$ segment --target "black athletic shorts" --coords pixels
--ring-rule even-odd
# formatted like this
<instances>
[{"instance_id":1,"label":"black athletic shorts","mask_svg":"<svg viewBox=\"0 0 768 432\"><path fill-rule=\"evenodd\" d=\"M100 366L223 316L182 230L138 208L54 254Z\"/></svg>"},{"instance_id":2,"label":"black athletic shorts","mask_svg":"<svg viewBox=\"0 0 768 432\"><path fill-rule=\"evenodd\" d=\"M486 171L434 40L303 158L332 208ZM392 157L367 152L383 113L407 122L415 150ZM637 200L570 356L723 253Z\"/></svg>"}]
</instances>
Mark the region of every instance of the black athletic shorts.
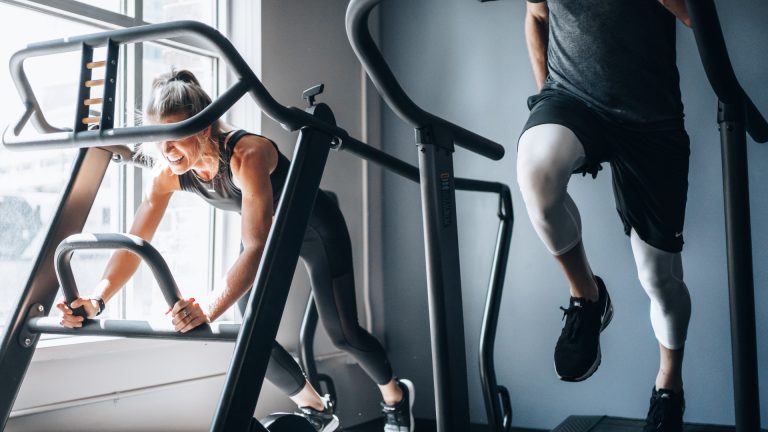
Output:
<instances>
[{"instance_id":1,"label":"black athletic shorts","mask_svg":"<svg viewBox=\"0 0 768 432\"><path fill-rule=\"evenodd\" d=\"M560 124L572 130L583 145L587 160L576 172L589 173L596 177L602 162L610 162L613 178L613 186L617 209L627 236L633 228L644 242L660 249L671 252L681 252L683 244L683 228L687 194L690 147L689 139L682 122L661 128L644 129L626 126L613 121L574 96L555 90L549 89L528 99L528 105L531 111L524 130L540 124Z\"/></svg>"}]
</instances>

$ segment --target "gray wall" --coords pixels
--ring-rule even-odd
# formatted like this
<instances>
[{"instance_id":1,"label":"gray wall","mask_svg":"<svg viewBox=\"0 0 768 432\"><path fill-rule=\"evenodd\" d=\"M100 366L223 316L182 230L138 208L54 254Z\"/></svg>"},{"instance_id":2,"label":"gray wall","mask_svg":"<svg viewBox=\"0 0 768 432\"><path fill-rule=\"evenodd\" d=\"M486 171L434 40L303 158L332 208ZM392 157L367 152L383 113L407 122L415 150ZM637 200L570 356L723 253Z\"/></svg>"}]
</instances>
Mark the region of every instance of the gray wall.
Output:
<instances>
[{"instance_id":1,"label":"gray wall","mask_svg":"<svg viewBox=\"0 0 768 432\"><path fill-rule=\"evenodd\" d=\"M361 68L346 38L344 23L347 0L293 0L289 2L278 0L261 0L261 78L274 97L285 105L303 107L307 104L301 98L301 91L319 83L325 83L325 91L316 101L327 103L333 110L338 125L346 129L350 135L360 138L366 129L379 126L369 124L366 114L365 86ZM348 153L331 151L321 187L337 194L352 239L358 309L361 325L366 326L368 313L365 301L364 288L369 273L364 270L367 257L365 236L367 180L368 176L365 165L360 159ZM319 364L320 371L332 375L339 393L339 414L346 426L366 421L378 414L379 393L374 384L347 355L337 350L329 341L321 328L315 348L316 355L326 359ZM299 264L292 289L292 293L277 338L290 350L298 345L298 329L309 290L309 281L303 266ZM262 114L262 133L276 141L282 152L291 158L298 133L286 132L282 127ZM374 263L373 268L381 268Z\"/></svg>"},{"instance_id":2,"label":"gray wall","mask_svg":"<svg viewBox=\"0 0 768 432\"><path fill-rule=\"evenodd\" d=\"M552 362L553 347L561 326L559 306L568 304L567 287L555 263L536 236L525 213L515 179L516 140L527 117L525 98L535 91L523 35L524 2L509 0L483 4L473 0L388 0L382 7L381 33L384 53L407 92L424 108L506 145L507 154L501 162L492 162L458 149L456 153L456 175L503 181L512 186L517 217L496 347L498 381L511 389L516 425L549 428L573 413L644 417L658 362L657 346L649 320L649 302L637 279L630 248L616 214L610 184L610 169L604 170L596 180L574 176L569 189L582 212L584 239L594 270L604 277L615 300L615 320L603 336L603 362L597 374L582 384L561 383L554 376ZM733 419L732 383L719 143L715 118L716 99L706 81L690 31L680 26L678 48L687 126L692 142L690 186L686 223L684 261L687 282L694 302L684 371L688 404L686 419L693 422L732 423ZM416 415L433 418L432 383L419 199L416 185L388 174L384 180L384 257L385 273L386 339L398 376L413 378L418 388ZM458 205L472 420L479 423L485 420L477 368L477 341L496 226L496 202L492 197L459 193ZM738 75L758 106L768 113L768 89L763 85L768 61L763 48L768 40L768 4L759 0L720 0L718 4ZM765 218L768 202L763 186L768 179L768 147L750 146L755 273L759 329L768 326L767 256L768 227ZM386 109L382 122L384 148L416 164L412 130ZM768 421L768 344L761 330L759 345L763 425Z\"/></svg>"}]
</instances>

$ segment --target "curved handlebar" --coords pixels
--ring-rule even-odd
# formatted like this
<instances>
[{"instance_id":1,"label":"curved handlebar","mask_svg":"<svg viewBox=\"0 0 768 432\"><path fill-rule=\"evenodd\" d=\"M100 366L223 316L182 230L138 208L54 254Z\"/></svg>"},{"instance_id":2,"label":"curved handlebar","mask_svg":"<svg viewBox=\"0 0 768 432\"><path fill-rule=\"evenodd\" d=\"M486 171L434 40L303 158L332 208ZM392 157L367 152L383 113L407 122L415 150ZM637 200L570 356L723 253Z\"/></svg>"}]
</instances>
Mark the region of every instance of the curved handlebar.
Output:
<instances>
[{"instance_id":1,"label":"curved handlebar","mask_svg":"<svg viewBox=\"0 0 768 432\"><path fill-rule=\"evenodd\" d=\"M68 303L72 302L80 296L74 278L70 261L75 250L86 249L126 249L132 251L144 260L151 270L158 284L169 307L173 307L175 303L181 299L181 294L167 264L158 251L148 242L134 235L113 233L95 233L91 234L78 234L72 235L63 240L56 249L54 261L55 269L60 285ZM76 315L85 315L81 307L79 311L75 311Z\"/></svg>"},{"instance_id":2,"label":"curved handlebar","mask_svg":"<svg viewBox=\"0 0 768 432\"><path fill-rule=\"evenodd\" d=\"M24 114L16 124L5 129L1 142L10 149L29 149L90 147L183 138L203 130L220 117L246 93L250 93L262 111L289 131L297 130L305 126L313 126L338 137L342 140L347 137L346 131L334 125L330 125L297 108L283 106L274 99L229 40L214 28L196 21L174 21L103 32L32 44L12 56L10 63L10 72L25 107ZM189 36L201 40L224 59L239 80L201 112L181 122L172 124L103 129L77 132L51 126L45 119L24 71L23 63L27 58L80 50L85 45L97 47L110 43L123 44L173 38L182 36ZM38 132L44 133L42 137L27 139L18 138L22 128L31 117Z\"/></svg>"},{"instance_id":3,"label":"curved handlebar","mask_svg":"<svg viewBox=\"0 0 768 432\"><path fill-rule=\"evenodd\" d=\"M371 11L381 0L352 0L348 6L346 14L346 29L348 37L354 51L374 84L386 102L397 115L417 128L421 128L430 125L444 129L449 132L456 144L474 152L495 160L501 159L504 154L504 148L499 144L427 112L418 107L405 93L392 72L372 38L368 26L368 18Z\"/></svg>"},{"instance_id":4,"label":"curved handlebar","mask_svg":"<svg viewBox=\"0 0 768 432\"><path fill-rule=\"evenodd\" d=\"M762 143L768 141L768 124L762 115L740 85L734 72L727 50L715 5L713 0L686 0L688 11L692 22L692 26L702 62L709 81L720 101L727 104L733 104L744 103L746 123L746 129L755 141Z\"/></svg>"}]
</instances>

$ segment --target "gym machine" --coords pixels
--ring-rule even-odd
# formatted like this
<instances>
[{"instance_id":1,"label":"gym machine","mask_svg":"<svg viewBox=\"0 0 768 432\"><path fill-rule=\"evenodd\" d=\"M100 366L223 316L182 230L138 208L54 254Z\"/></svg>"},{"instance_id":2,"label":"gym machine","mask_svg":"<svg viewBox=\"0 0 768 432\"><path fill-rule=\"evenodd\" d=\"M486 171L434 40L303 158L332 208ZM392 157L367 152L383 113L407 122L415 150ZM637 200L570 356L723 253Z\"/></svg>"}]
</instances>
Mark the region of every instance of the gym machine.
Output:
<instances>
[{"instance_id":1,"label":"gym machine","mask_svg":"<svg viewBox=\"0 0 768 432\"><path fill-rule=\"evenodd\" d=\"M56 246L70 236L81 232L108 164L115 154L124 155L126 151L113 148L137 142L178 139L201 131L223 114L247 92L268 116L290 131L300 131L288 176L244 316L235 338L236 343L226 380L211 427L215 431L311 431L311 426L300 417L289 415L257 421L252 416L261 390L271 347L285 306L303 235L299 227L306 227L330 149L345 150L389 168L402 162L349 136L345 130L335 125L333 114L326 104L311 104L307 111L281 105L273 98L229 41L215 29L195 21L179 21L104 32L33 44L15 54L11 60L11 73L26 109L20 120L3 134L3 145L12 150L36 150L62 148L80 148L71 175L35 263L0 343L0 380L5 384L0 391L0 426L5 426L41 331L83 335L81 331L45 327L46 318L37 318L51 308L58 285L54 263ZM238 80L199 114L174 124L114 128L114 119L118 52L121 45L185 36L204 40L228 65ZM419 159L423 163L420 178L430 216L425 221L425 230L428 234L428 263L433 294L443 295L442 284L458 287L451 276L458 275L458 246L456 242L453 173L450 153L430 147ZM78 110L73 129L51 126L45 118L24 72L23 63L28 58L78 50L82 53L80 88L77 103ZM144 325L119 325L93 320L86 325L90 334L124 336L157 337L180 339L231 339L234 328L222 329L211 326L186 333L148 331ZM438 133L449 135L456 144L493 159L502 158L504 151L500 145L437 117L431 117ZM103 86L101 117L89 117L90 86ZM18 136L30 119L41 135L23 138ZM93 49L107 46L106 60L94 62ZM96 67L105 67L105 79L92 80L92 70ZM82 245L83 238L74 238L73 242ZM451 273L448 279L435 271ZM129 238L121 247L137 241Z\"/></svg>"}]
</instances>

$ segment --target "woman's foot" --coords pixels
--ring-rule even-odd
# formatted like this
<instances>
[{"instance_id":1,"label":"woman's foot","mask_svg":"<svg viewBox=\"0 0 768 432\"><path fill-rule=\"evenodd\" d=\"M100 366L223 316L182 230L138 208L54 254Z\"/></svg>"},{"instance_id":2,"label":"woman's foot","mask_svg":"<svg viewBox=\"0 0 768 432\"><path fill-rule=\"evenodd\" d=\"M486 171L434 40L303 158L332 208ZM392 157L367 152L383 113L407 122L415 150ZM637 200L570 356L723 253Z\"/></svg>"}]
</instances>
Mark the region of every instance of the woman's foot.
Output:
<instances>
[{"instance_id":1,"label":"woman's foot","mask_svg":"<svg viewBox=\"0 0 768 432\"><path fill-rule=\"evenodd\" d=\"M321 399L323 399L325 405L325 409L321 411L315 409L311 407L300 407L300 415L307 419L318 432L333 432L338 430L340 422L338 418L335 414L333 405L328 395L327 395Z\"/></svg>"},{"instance_id":2,"label":"woman's foot","mask_svg":"<svg viewBox=\"0 0 768 432\"><path fill-rule=\"evenodd\" d=\"M382 402L382 412L385 417L385 421L384 432L413 432L415 427L412 409L415 397L415 391L414 384L409 380L405 379L397 380L398 385L402 392L403 397L400 401L392 405L387 404Z\"/></svg>"}]
</instances>

